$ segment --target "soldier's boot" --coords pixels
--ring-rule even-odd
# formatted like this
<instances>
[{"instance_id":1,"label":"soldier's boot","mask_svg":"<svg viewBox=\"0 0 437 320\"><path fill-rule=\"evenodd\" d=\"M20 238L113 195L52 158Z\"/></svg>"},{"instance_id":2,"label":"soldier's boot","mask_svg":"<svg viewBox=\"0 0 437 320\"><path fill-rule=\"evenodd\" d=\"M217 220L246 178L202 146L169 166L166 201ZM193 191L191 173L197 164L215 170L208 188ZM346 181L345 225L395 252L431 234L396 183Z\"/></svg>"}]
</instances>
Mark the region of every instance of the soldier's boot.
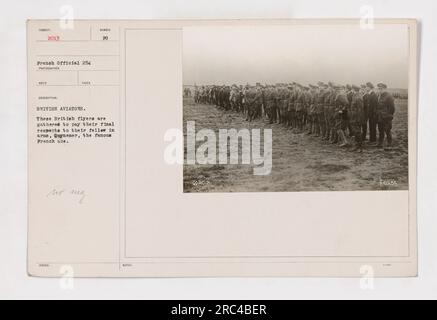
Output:
<instances>
[{"instance_id":1,"label":"soldier's boot","mask_svg":"<svg viewBox=\"0 0 437 320\"><path fill-rule=\"evenodd\" d=\"M332 128L331 128L329 132L329 139L327 140L330 144L331 143L333 142L335 138L334 136L334 132Z\"/></svg>"},{"instance_id":2,"label":"soldier's boot","mask_svg":"<svg viewBox=\"0 0 437 320\"><path fill-rule=\"evenodd\" d=\"M355 144L353 148L350 150L353 152L357 151L358 149L359 151L359 146L355 141Z\"/></svg>"},{"instance_id":3,"label":"soldier's boot","mask_svg":"<svg viewBox=\"0 0 437 320\"><path fill-rule=\"evenodd\" d=\"M387 146L390 147L392 146L392 137L391 132L387 132L386 137L387 135Z\"/></svg>"},{"instance_id":4,"label":"soldier's boot","mask_svg":"<svg viewBox=\"0 0 437 320\"><path fill-rule=\"evenodd\" d=\"M387 132L387 139L386 142L387 140L386 148L385 146L384 150L388 151L392 150L392 137L391 132Z\"/></svg>"},{"instance_id":5,"label":"soldier's boot","mask_svg":"<svg viewBox=\"0 0 437 320\"><path fill-rule=\"evenodd\" d=\"M355 137L355 145L353 149L351 150L354 151L362 152L362 142L360 138L362 137L358 134L356 134Z\"/></svg>"},{"instance_id":6,"label":"soldier's boot","mask_svg":"<svg viewBox=\"0 0 437 320\"><path fill-rule=\"evenodd\" d=\"M378 140L377 148L382 148L383 146L384 141L384 137L382 135L382 137L380 136Z\"/></svg>"},{"instance_id":7,"label":"soldier's boot","mask_svg":"<svg viewBox=\"0 0 437 320\"><path fill-rule=\"evenodd\" d=\"M326 127L326 132L324 137L323 140L328 141L329 141L330 137L330 131L331 131L329 127L327 129Z\"/></svg>"},{"instance_id":8,"label":"soldier's boot","mask_svg":"<svg viewBox=\"0 0 437 320\"><path fill-rule=\"evenodd\" d=\"M329 136L329 128L325 123L322 137L322 140L326 140L327 136Z\"/></svg>"},{"instance_id":9,"label":"soldier's boot","mask_svg":"<svg viewBox=\"0 0 437 320\"><path fill-rule=\"evenodd\" d=\"M331 134L331 138L330 140L331 144L335 144L338 143L338 137L337 132L333 129L332 128Z\"/></svg>"},{"instance_id":10,"label":"soldier's boot","mask_svg":"<svg viewBox=\"0 0 437 320\"><path fill-rule=\"evenodd\" d=\"M273 124L275 120L275 111L272 107L269 111L269 124Z\"/></svg>"},{"instance_id":11,"label":"soldier's boot","mask_svg":"<svg viewBox=\"0 0 437 320\"><path fill-rule=\"evenodd\" d=\"M363 142L361 139L357 144L357 150L355 150L359 153L362 153L363 151Z\"/></svg>"},{"instance_id":12,"label":"soldier's boot","mask_svg":"<svg viewBox=\"0 0 437 320\"><path fill-rule=\"evenodd\" d=\"M320 129L319 123L316 121L315 122L315 129L314 131L315 137L319 137Z\"/></svg>"},{"instance_id":13,"label":"soldier's boot","mask_svg":"<svg viewBox=\"0 0 437 320\"><path fill-rule=\"evenodd\" d=\"M336 144L339 142L339 136L337 132L338 131L334 129L334 132L335 138L333 143Z\"/></svg>"},{"instance_id":14,"label":"soldier's boot","mask_svg":"<svg viewBox=\"0 0 437 320\"><path fill-rule=\"evenodd\" d=\"M338 130L338 134L341 141L340 147L344 147L348 146L348 142L345 134L343 130Z\"/></svg>"}]
</instances>

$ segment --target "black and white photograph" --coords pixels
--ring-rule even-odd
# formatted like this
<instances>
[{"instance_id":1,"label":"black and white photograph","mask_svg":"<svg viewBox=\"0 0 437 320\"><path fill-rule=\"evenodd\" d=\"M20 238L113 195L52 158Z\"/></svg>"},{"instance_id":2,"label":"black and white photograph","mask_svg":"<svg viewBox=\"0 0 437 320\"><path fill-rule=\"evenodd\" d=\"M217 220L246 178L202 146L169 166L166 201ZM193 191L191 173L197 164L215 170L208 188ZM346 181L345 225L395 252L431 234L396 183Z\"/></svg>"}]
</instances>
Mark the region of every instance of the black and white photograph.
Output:
<instances>
[{"instance_id":1,"label":"black and white photograph","mask_svg":"<svg viewBox=\"0 0 437 320\"><path fill-rule=\"evenodd\" d=\"M270 192L408 190L408 142L409 26L404 24L376 24L366 25L355 23L288 25L200 26L183 28L183 91L184 165L183 180L184 192Z\"/></svg>"}]
</instances>

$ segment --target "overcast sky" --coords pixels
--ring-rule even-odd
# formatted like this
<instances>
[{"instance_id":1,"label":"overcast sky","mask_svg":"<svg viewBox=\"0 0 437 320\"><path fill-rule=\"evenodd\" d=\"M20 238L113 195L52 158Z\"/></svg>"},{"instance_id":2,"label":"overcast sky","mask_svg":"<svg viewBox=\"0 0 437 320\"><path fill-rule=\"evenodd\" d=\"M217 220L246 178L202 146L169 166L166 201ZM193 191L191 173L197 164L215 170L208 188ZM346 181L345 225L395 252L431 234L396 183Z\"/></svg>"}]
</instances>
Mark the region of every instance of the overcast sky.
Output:
<instances>
[{"instance_id":1,"label":"overcast sky","mask_svg":"<svg viewBox=\"0 0 437 320\"><path fill-rule=\"evenodd\" d=\"M183 36L184 50L183 76L185 85L195 84L240 84L260 82L265 83L290 82L294 81L304 84L320 81L342 83L360 84L369 81L374 83L385 82L390 88L408 88L408 28L404 25L378 25L372 30L364 30L352 25L345 26L335 25L327 26L301 25L299 26L249 26L193 27L185 28Z\"/></svg>"}]
</instances>

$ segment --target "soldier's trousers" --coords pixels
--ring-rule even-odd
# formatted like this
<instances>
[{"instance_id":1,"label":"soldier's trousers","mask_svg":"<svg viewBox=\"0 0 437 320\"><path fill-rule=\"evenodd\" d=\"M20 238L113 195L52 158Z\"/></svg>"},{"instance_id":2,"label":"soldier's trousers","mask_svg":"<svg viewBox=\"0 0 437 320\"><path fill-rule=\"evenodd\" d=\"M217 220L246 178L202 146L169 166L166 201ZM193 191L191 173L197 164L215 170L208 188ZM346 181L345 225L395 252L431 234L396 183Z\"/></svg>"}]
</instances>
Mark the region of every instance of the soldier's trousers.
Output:
<instances>
[{"instance_id":1,"label":"soldier's trousers","mask_svg":"<svg viewBox=\"0 0 437 320\"><path fill-rule=\"evenodd\" d=\"M246 102L245 107L247 111L247 115L246 120L247 120L251 121L253 117L253 112L254 106L247 103Z\"/></svg>"},{"instance_id":2,"label":"soldier's trousers","mask_svg":"<svg viewBox=\"0 0 437 320\"><path fill-rule=\"evenodd\" d=\"M387 146L391 146L392 142L392 136L391 132L392 126L392 119L390 118L383 118L378 122L378 126L379 136L378 145L382 147L384 140L385 136L387 141Z\"/></svg>"},{"instance_id":3,"label":"soldier's trousers","mask_svg":"<svg viewBox=\"0 0 437 320\"><path fill-rule=\"evenodd\" d=\"M318 115L314 113L312 116L313 123L313 127L312 132L313 134L320 135L320 125Z\"/></svg>"},{"instance_id":4,"label":"soldier's trousers","mask_svg":"<svg viewBox=\"0 0 437 320\"><path fill-rule=\"evenodd\" d=\"M369 118L369 141L372 142L376 142L376 134L377 120L375 115L371 115Z\"/></svg>"},{"instance_id":5,"label":"soldier's trousers","mask_svg":"<svg viewBox=\"0 0 437 320\"><path fill-rule=\"evenodd\" d=\"M303 111L301 110L296 110L296 127L298 130L302 130L303 126Z\"/></svg>"},{"instance_id":6,"label":"soldier's trousers","mask_svg":"<svg viewBox=\"0 0 437 320\"><path fill-rule=\"evenodd\" d=\"M362 125L362 141L365 141L367 136L367 130L368 124L368 120L366 120Z\"/></svg>"},{"instance_id":7,"label":"soldier's trousers","mask_svg":"<svg viewBox=\"0 0 437 320\"><path fill-rule=\"evenodd\" d=\"M317 119L316 114L312 112L311 111L308 115L309 127L309 133L311 134L315 134L317 129L316 130Z\"/></svg>"},{"instance_id":8,"label":"soldier's trousers","mask_svg":"<svg viewBox=\"0 0 437 320\"><path fill-rule=\"evenodd\" d=\"M278 113L279 107L278 109L277 105L274 105L272 109L272 116L271 120L274 122L277 122L278 118Z\"/></svg>"},{"instance_id":9,"label":"soldier's trousers","mask_svg":"<svg viewBox=\"0 0 437 320\"><path fill-rule=\"evenodd\" d=\"M283 100L279 102L281 103L280 104L278 110L278 115L280 124L281 123L287 123L286 117L287 113L288 100Z\"/></svg>"},{"instance_id":10,"label":"soldier's trousers","mask_svg":"<svg viewBox=\"0 0 437 320\"><path fill-rule=\"evenodd\" d=\"M320 129L320 134L323 138L325 136L326 132L326 123L325 119L324 114L325 113L321 112L317 114L318 118L319 125Z\"/></svg>"},{"instance_id":11,"label":"soldier's trousers","mask_svg":"<svg viewBox=\"0 0 437 320\"><path fill-rule=\"evenodd\" d=\"M323 136L324 138L329 139L331 132L332 126L332 122L331 115L329 110L325 110L324 112L325 126L325 133Z\"/></svg>"},{"instance_id":12,"label":"soldier's trousers","mask_svg":"<svg viewBox=\"0 0 437 320\"><path fill-rule=\"evenodd\" d=\"M266 111L270 122L275 122L277 119L277 114L276 105L272 104L269 104L267 107Z\"/></svg>"},{"instance_id":13,"label":"soldier's trousers","mask_svg":"<svg viewBox=\"0 0 437 320\"><path fill-rule=\"evenodd\" d=\"M251 120L259 117L259 113L260 111L258 110L262 109L262 106L257 104L254 104L251 108Z\"/></svg>"},{"instance_id":14,"label":"soldier's trousers","mask_svg":"<svg viewBox=\"0 0 437 320\"><path fill-rule=\"evenodd\" d=\"M350 129L352 130L352 134L354 135L356 147L361 148L362 148L362 130L363 124L359 122L352 122L351 120L350 125Z\"/></svg>"},{"instance_id":15,"label":"soldier's trousers","mask_svg":"<svg viewBox=\"0 0 437 320\"><path fill-rule=\"evenodd\" d=\"M226 110L230 110L231 108L231 102L227 99L226 98L225 104L225 108Z\"/></svg>"},{"instance_id":16,"label":"soldier's trousers","mask_svg":"<svg viewBox=\"0 0 437 320\"><path fill-rule=\"evenodd\" d=\"M236 106L235 102L231 100L230 102L231 108L232 110L236 110Z\"/></svg>"},{"instance_id":17,"label":"soldier's trousers","mask_svg":"<svg viewBox=\"0 0 437 320\"><path fill-rule=\"evenodd\" d=\"M338 135L338 131L341 130L342 130L342 118L340 114L338 112L334 111L335 113L333 117L333 128L331 131L331 140L335 142L337 142L339 137Z\"/></svg>"},{"instance_id":18,"label":"soldier's trousers","mask_svg":"<svg viewBox=\"0 0 437 320\"><path fill-rule=\"evenodd\" d=\"M296 126L295 117L296 119L295 114L295 110L292 108L291 107L288 111L288 126L293 128Z\"/></svg>"},{"instance_id":19,"label":"soldier's trousers","mask_svg":"<svg viewBox=\"0 0 437 320\"><path fill-rule=\"evenodd\" d=\"M310 121L309 117L308 110L307 108L304 108L303 115L303 128L304 130L308 130Z\"/></svg>"}]
</instances>

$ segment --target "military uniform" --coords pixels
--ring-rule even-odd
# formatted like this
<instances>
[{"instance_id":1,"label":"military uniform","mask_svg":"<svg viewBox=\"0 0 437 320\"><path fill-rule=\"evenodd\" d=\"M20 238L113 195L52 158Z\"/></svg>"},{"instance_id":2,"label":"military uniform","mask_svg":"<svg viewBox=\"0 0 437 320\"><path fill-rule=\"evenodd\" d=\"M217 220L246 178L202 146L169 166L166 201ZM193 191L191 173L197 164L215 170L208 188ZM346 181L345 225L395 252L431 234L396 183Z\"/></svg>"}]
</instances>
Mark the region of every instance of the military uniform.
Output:
<instances>
[{"instance_id":1,"label":"military uniform","mask_svg":"<svg viewBox=\"0 0 437 320\"><path fill-rule=\"evenodd\" d=\"M288 107L289 123L289 127L294 128L296 127L296 111L295 106L296 92L296 88L294 87L292 88L291 88L288 101Z\"/></svg>"},{"instance_id":2,"label":"military uniform","mask_svg":"<svg viewBox=\"0 0 437 320\"><path fill-rule=\"evenodd\" d=\"M323 138L328 141L330 140L333 134L334 130L334 125L335 103L335 92L333 88L331 83L327 91L324 102L324 115L326 131L324 136Z\"/></svg>"},{"instance_id":3,"label":"military uniform","mask_svg":"<svg viewBox=\"0 0 437 320\"><path fill-rule=\"evenodd\" d=\"M317 114L317 107L316 102L317 104L316 98L317 94L317 90L315 86L311 86L311 89L309 93L310 98L309 103L309 111L308 115L309 121L309 134L317 134L319 130Z\"/></svg>"},{"instance_id":4,"label":"military uniform","mask_svg":"<svg viewBox=\"0 0 437 320\"><path fill-rule=\"evenodd\" d=\"M246 120L251 121L256 117L257 117L258 111L261 107L263 102L262 91L258 88L249 88L251 89L247 90L245 98L248 111L248 116Z\"/></svg>"},{"instance_id":5,"label":"military uniform","mask_svg":"<svg viewBox=\"0 0 437 320\"><path fill-rule=\"evenodd\" d=\"M383 84L379 84L378 87L382 90L378 97L377 114L377 119L379 135L378 146L381 147L383 146L384 138L387 137L387 146L391 148L392 141L392 137L391 133L393 116L395 111L394 100L391 94L386 91L387 86Z\"/></svg>"},{"instance_id":6,"label":"military uniform","mask_svg":"<svg viewBox=\"0 0 437 320\"><path fill-rule=\"evenodd\" d=\"M374 88L372 84L368 83L367 85L370 90L368 93L367 98L368 111L369 129L369 142L371 143L375 143L376 141L377 116L378 96L373 89Z\"/></svg>"},{"instance_id":7,"label":"military uniform","mask_svg":"<svg viewBox=\"0 0 437 320\"><path fill-rule=\"evenodd\" d=\"M307 130L305 131L310 132L311 125L310 124L310 110L312 102L312 96L309 90L309 87L305 87L304 90L304 98L303 96L304 103L303 101L304 107L304 116L303 120L304 130Z\"/></svg>"},{"instance_id":8,"label":"military uniform","mask_svg":"<svg viewBox=\"0 0 437 320\"><path fill-rule=\"evenodd\" d=\"M238 89L237 87L237 110L240 112L244 112L243 105L243 100L244 96L243 92L243 88L241 85Z\"/></svg>"},{"instance_id":9,"label":"military uniform","mask_svg":"<svg viewBox=\"0 0 437 320\"><path fill-rule=\"evenodd\" d=\"M317 109L316 113L318 118L319 127L319 131L317 135L321 135L322 139L326 134L326 123L325 119L324 114L325 96L326 98L327 92L325 86L324 86L319 89L316 98Z\"/></svg>"},{"instance_id":10,"label":"military uniform","mask_svg":"<svg viewBox=\"0 0 437 320\"><path fill-rule=\"evenodd\" d=\"M264 96L263 98L264 102L265 112L269 119L270 123L272 123L277 120L276 119L276 92L275 88L271 87L267 87L263 92Z\"/></svg>"},{"instance_id":11,"label":"military uniform","mask_svg":"<svg viewBox=\"0 0 437 320\"><path fill-rule=\"evenodd\" d=\"M303 131L304 108L304 96L303 91L301 88L297 88L295 94L294 101L295 107L296 127L299 131Z\"/></svg>"},{"instance_id":12,"label":"military uniform","mask_svg":"<svg viewBox=\"0 0 437 320\"><path fill-rule=\"evenodd\" d=\"M288 98L289 92L287 88L283 85L278 88L278 97L277 101L278 107L278 119L279 123L286 123L286 119L288 103Z\"/></svg>"},{"instance_id":13,"label":"military uniform","mask_svg":"<svg viewBox=\"0 0 437 320\"><path fill-rule=\"evenodd\" d=\"M363 124L362 133L362 140L365 141L367 137L367 131L369 119L369 96L368 92L364 90L362 93L363 102L364 114L365 119Z\"/></svg>"},{"instance_id":14,"label":"military uniform","mask_svg":"<svg viewBox=\"0 0 437 320\"><path fill-rule=\"evenodd\" d=\"M234 85L231 89L230 94L230 98L229 96L231 107L232 110L236 111L238 110L237 105L237 97L238 93L236 88Z\"/></svg>"},{"instance_id":15,"label":"military uniform","mask_svg":"<svg viewBox=\"0 0 437 320\"><path fill-rule=\"evenodd\" d=\"M362 129L365 122L364 106L363 102L362 93L358 92L359 88L354 86L355 92L352 98L351 104L349 112L349 120L353 135L354 135L356 145L355 150L362 151Z\"/></svg>"},{"instance_id":16,"label":"military uniform","mask_svg":"<svg viewBox=\"0 0 437 320\"><path fill-rule=\"evenodd\" d=\"M348 127L349 123L348 113L349 101L347 97L347 93L343 90L339 90L339 91L336 97L336 107L335 126L337 137L337 139L340 138L342 142L341 147L346 146L348 143L345 135L345 131Z\"/></svg>"}]
</instances>

